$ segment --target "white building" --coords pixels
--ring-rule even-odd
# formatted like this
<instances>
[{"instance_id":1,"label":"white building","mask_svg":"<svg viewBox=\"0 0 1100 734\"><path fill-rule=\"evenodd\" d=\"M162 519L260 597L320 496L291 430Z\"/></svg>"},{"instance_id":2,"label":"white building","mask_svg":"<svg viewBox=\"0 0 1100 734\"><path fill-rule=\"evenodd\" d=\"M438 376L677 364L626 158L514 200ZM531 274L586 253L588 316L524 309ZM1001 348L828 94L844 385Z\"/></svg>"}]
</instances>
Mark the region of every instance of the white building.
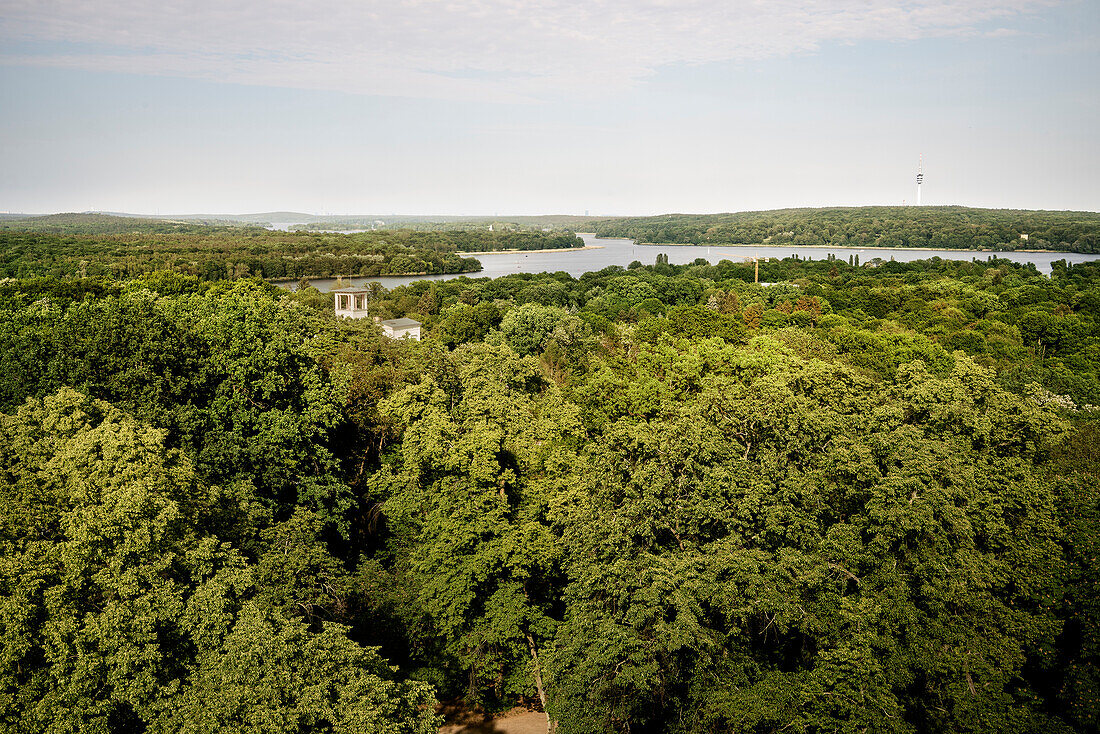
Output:
<instances>
[{"instance_id":1,"label":"white building","mask_svg":"<svg viewBox=\"0 0 1100 734\"><path fill-rule=\"evenodd\" d=\"M333 290L335 301L335 313L336 317L359 319L368 317L368 300L369 290L365 288L352 287Z\"/></svg>"},{"instance_id":2,"label":"white building","mask_svg":"<svg viewBox=\"0 0 1100 734\"><path fill-rule=\"evenodd\" d=\"M407 318L400 318L396 319L386 320L380 322L384 335L392 339L398 339L407 338L412 340L419 341L420 337L421 322Z\"/></svg>"}]
</instances>

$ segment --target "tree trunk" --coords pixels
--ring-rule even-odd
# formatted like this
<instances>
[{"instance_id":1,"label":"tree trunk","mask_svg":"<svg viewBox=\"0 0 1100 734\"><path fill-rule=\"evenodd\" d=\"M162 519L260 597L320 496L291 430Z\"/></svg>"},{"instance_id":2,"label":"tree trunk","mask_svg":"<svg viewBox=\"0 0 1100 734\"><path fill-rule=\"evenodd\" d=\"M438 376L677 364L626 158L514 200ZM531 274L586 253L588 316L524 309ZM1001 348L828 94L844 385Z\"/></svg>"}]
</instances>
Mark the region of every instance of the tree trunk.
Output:
<instances>
[{"instance_id":1,"label":"tree trunk","mask_svg":"<svg viewBox=\"0 0 1100 734\"><path fill-rule=\"evenodd\" d=\"M548 734L554 734L556 727L556 723L551 720L547 707L547 697L544 689L537 649L533 636L529 633L525 633L529 648L534 664L534 677L538 695L547 718L547 730Z\"/></svg>"}]
</instances>

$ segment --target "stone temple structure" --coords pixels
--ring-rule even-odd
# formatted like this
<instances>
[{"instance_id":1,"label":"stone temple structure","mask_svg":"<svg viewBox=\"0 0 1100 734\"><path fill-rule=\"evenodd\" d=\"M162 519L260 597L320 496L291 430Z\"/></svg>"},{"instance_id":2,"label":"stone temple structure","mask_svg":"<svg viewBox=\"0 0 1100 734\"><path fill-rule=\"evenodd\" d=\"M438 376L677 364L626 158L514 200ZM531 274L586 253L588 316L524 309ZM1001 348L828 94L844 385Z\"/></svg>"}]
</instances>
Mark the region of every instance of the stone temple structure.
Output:
<instances>
[{"instance_id":1,"label":"stone temple structure","mask_svg":"<svg viewBox=\"0 0 1100 734\"><path fill-rule=\"evenodd\" d=\"M332 290L335 300L335 314L338 317L358 319L368 317L368 289L359 287L351 287Z\"/></svg>"}]
</instances>

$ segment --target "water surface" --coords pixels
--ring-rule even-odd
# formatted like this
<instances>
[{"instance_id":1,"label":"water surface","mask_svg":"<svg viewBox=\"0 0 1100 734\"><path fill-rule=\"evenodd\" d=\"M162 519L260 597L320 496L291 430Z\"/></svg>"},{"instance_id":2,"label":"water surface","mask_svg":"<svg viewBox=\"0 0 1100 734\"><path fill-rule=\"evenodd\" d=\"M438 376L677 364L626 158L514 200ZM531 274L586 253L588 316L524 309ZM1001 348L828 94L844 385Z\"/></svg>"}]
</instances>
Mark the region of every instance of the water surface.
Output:
<instances>
[{"instance_id":1,"label":"water surface","mask_svg":"<svg viewBox=\"0 0 1100 734\"><path fill-rule=\"evenodd\" d=\"M1052 262L1063 259L1070 263L1100 260L1100 254L1085 254L1054 252L996 252L973 250L936 250L901 248L815 247L746 245L740 246L695 246L635 245L632 240L601 238L590 235L581 235L585 243L595 249L529 253L496 253L476 256L484 268L476 273L417 276L383 276L350 278L351 285L359 285L374 281L390 288L420 280L445 280L464 276L472 278L488 277L493 278L516 273L565 272L575 277L613 265L627 267L634 259L646 264L653 264L658 253L667 254L671 264L687 264L701 257L712 264L724 259L738 262L753 257L781 259L795 255L805 259L824 260L830 254L846 262L850 255L858 254L862 264L876 258L906 262L937 257L956 260L986 260L991 256L1021 263L1033 263L1041 273L1050 275ZM336 279L310 279L311 284L323 291L330 291ZM284 287L293 288L297 284L285 282Z\"/></svg>"}]
</instances>

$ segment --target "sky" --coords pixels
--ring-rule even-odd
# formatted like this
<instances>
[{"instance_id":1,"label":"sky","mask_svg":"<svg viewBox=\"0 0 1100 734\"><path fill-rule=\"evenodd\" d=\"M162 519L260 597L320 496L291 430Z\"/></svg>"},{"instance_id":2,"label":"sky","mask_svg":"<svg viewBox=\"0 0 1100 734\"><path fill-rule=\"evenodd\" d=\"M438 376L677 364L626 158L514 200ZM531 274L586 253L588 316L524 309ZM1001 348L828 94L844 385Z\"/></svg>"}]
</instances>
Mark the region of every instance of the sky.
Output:
<instances>
[{"instance_id":1,"label":"sky","mask_svg":"<svg viewBox=\"0 0 1100 734\"><path fill-rule=\"evenodd\" d=\"M924 156L923 204L1100 211L1100 1L1088 0L192 0L0 0L0 212L114 211L151 214L238 213L286 210L319 214L540 214L643 215L670 212L718 212L792 207L915 203L918 159Z\"/></svg>"}]
</instances>

